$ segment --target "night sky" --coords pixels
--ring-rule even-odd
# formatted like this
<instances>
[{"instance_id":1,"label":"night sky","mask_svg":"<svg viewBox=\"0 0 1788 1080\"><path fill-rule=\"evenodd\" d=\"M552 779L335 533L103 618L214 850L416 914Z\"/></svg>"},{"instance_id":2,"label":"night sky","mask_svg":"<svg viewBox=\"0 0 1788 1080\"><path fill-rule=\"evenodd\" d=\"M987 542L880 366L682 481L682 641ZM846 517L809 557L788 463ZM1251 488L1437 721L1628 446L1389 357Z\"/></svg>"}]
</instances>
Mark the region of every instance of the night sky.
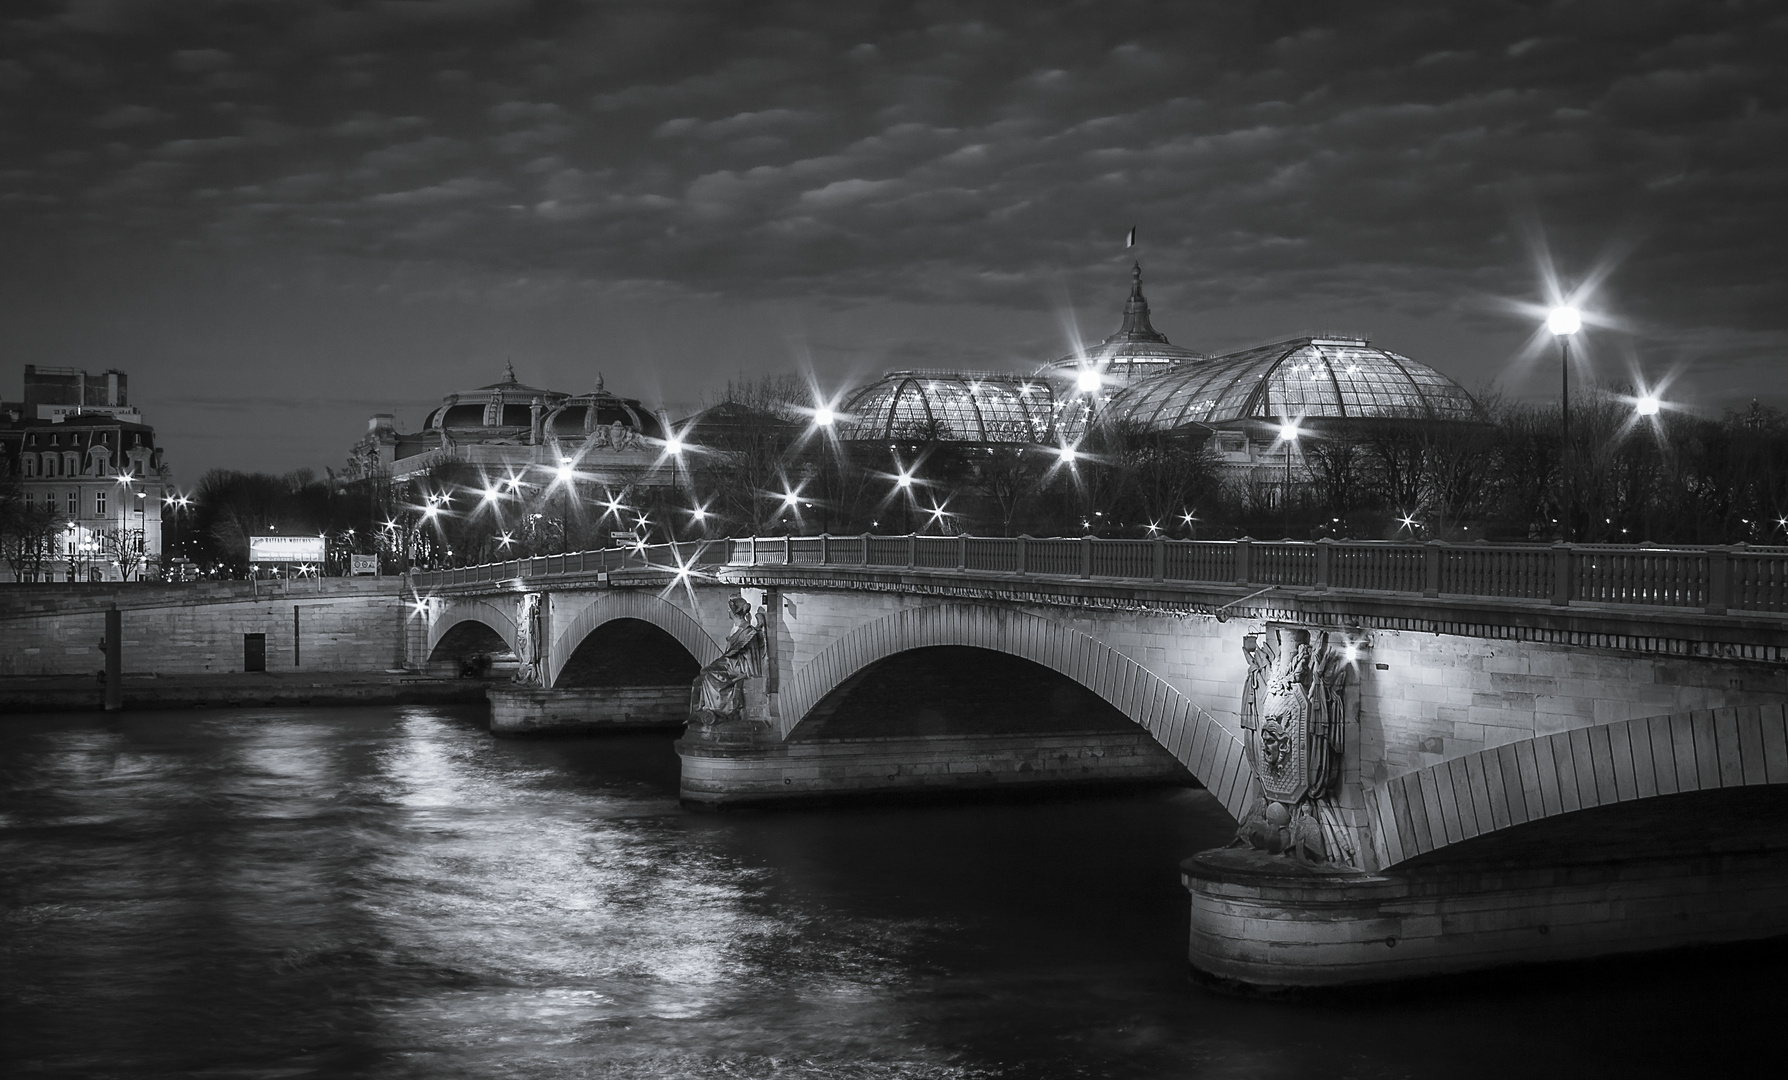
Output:
<instances>
[{"instance_id":1,"label":"night sky","mask_svg":"<svg viewBox=\"0 0 1788 1080\"><path fill-rule=\"evenodd\" d=\"M1432 364L1474 390L1493 381L1518 398L1555 392L1557 355L1533 334L1555 268L1566 291L1587 283L1592 373L1607 382L1676 374L1667 396L1708 409L1788 400L1788 125L1782 80L1788 13L1783 3L1019 4L601 4L554 0L5 0L0 30L0 395L16 400L24 363L122 368L182 482L212 468L338 467L372 411L394 411L411 428L443 394L498 380L509 358L523 381L578 392L604 373L609 388L681 412L730 376L809 368L830 388L895 367L1027 368L1115 330L1133 256L1142 260L1157 327L1178 344L1213 352L1309 330L1354 331Z\"/></svg>"}]
</instances>

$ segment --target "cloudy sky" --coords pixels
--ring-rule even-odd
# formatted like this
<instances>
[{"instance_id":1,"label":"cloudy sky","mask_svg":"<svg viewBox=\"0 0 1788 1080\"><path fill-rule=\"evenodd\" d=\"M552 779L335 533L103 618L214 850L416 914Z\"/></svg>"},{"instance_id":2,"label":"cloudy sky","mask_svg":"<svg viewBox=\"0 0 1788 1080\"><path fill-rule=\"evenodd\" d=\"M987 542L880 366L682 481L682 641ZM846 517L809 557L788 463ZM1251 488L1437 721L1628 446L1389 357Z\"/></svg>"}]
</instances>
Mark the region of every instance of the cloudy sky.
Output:
<instances>
[{"instance_id":1,"label":"cloudy sky","mask_svg":"<svg viewBox=\"0 0 1788 1080\"><path fill-rule=\"evenodd\" d=\"M24 363L122 368L184 482L214 468L337 467L372 411L394 411L410 426L443 394L497 380L507 357L525 381L576 391L594 383L677 409L730 376L810 367L829 386L897 367L1026 368L1115 329L1133 255L1141 255L1158 327L1177 343L1212 352L1308 330L1358 331L1477 386L1537 397L1556 385L1556 357L1535 354L1534 316L1553 266L1567 289L1593 283L1592 373L1607 381L1677 374L1670 393L1707 409L1788 398L1788 133L1780 59L1788 53L1788 11L1779 2L1329 3L597 3L569 0L5 0L0 33L0 395L16 400Z\"/></svg>"}]
</instances>

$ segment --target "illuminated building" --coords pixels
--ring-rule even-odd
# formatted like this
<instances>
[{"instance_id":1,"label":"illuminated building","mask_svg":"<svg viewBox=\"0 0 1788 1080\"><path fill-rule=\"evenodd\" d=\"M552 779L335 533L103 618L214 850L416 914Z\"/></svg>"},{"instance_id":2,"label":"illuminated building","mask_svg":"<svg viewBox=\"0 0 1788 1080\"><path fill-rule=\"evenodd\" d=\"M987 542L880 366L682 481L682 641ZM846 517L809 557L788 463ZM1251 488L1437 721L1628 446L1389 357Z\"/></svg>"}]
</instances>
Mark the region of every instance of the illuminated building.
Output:
<instances>
[{"instance_id":1,"label":"illuminated building","mask_svg":"<svg viewBox=\"0 0 1788 1080\"><path fill-rule=\"evenodd\" d=\"M637 400L608 393L599 376L595 390L577 395L519 383L511 367L502 381L444 397L415 433L401 433L391 414L377 414L369 420L367 433L350 449L349 478L385 477L397 483L422 476L441 465L472 465L492 478L546 476L570 461L581 480L614 486L671 484L675 468L663 461L664 427L662 421Z\"/></svg>"},{"instance_id":2,"label":"illuminated building","mask_svg":"<svg viewBox=\"0 0 1788 1080\"><path fill-rule=\"evenodd\" d=\"M6 580L15 580L20 572L38 581L110 581L153 578L158 575L161 553L161 518L164 500L171 488L153 428L140 422L140 415L127 404L125 375L112 370L97 378L77 369L26 367L25 402L0 407L0 474L17 481L21 513L14 520L43 531L43 559L4 568ZM18 554L9 537L9 554Z\"/></svg>"}]
</instances>

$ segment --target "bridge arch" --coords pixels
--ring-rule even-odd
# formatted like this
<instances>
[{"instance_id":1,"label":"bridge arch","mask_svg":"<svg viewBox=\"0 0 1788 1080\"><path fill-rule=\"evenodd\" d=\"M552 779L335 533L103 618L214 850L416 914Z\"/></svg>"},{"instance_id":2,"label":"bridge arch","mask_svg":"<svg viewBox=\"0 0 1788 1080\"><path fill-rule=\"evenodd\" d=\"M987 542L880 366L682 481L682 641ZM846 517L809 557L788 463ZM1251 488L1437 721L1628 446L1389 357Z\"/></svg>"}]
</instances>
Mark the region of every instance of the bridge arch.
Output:
<instances>
[{"instance_id":1,"label":"bridge arch","mask_svg":"<svg viewBox=\"0 0 1788 1080\"><path fill-rule=\"evenodd\" d=\"M1584 809L1675 794L1735 787L1788 784L1788 732L1781 703L1685 712L1595 725L1527 739L1457 757L1399 776L1365 792L1373 843L1381 867L1389 867L1479 836Z\"/></svg>"},{"instance_id":2,"label":"bridge arch","mask_svg":"<svg viewBox=\"0 0 1788 1080\"><path fill-rule=\"evenodd\" d=\"M781 697L780 735L784 738L833 690L870 665L897 654L921 648L956 645L992 650L1034 662L1086 687L1144 729L1188 769L1239 821L1253 796L1253 780L1240 739L1159 676L1096 638L1038 615L992 605L943 603L902 610L864 625L836 639L786 681Z\"/></svg>"},{"instance_id":3,"label":"bridge arch","mask_svg":"<svg viewBox=\"0 0 1788 1080\"><path fill-rule=\"evenodd\" d=\"M501 638L509 651L513 652L516 640L516 627L513 613L501 605L481 599L468 597L455 599L429 624L426 655L432 660L436 650L451 631L465 623L472 622L481 624L493 631Z\"/></svg>"},{"instance_id":4,"label":"bridge arch","mask_svg":"<svg viewBox=\"0 0 1788 1080\"><path fill-rule=\"evenodd\" d=\"M549 651L546 685L557 686L560 675L581 642L601 625L619 619L634 619L648 623L664 631L681 644L701 666L720 656L721 648L693 616L681 608L654 594L629 590L605 592L554 635Z\"/></svg>"}]
</instances>

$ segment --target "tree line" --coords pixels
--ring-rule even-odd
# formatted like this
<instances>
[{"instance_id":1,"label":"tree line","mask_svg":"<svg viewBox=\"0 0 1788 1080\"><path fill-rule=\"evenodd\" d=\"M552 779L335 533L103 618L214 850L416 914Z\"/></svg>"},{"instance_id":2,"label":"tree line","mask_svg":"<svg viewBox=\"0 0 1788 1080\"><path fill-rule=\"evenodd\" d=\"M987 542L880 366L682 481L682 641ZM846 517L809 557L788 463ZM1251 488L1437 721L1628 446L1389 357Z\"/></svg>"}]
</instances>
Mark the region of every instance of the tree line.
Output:
<instances>
[{"instance_id":1,"label":"tree line","mask_svg":"<svg viewBox=\"0 0 1788 1080\"><path fill-rule=\"evenodd\" d=\"M1760 404L1714 418L1677 412L1638 417L1624 394L1597 391L1572 400L1569 444L1563 441L1558 406L1486 401L1486 424L1409 421L1306 422L1297 441L1291 482L1272 464L1239 467L1215 452L1205 431L1160 432L1122 421L1098 423L1065 455L1061 446L969 444L941 422L914 423L880 441L839 442L832 427L814 423L810 390L798 377L729 382L685 439L673 486L656 483L647 468L610 474L606 484L497 475L451 460L403 483L300 470L282 475L213 469L194 488L189 509L163 507L164 561L184 556L212 576L246 576L252 534L321 535L329 540L323 574L346 574L351 554L377 554L383 570L458 565L643 541L740 535L890 533L1374 539L1788 544L1788 417ZM0 480L0 550L15 581L34 577L58 554L63 516L33 503L16 476ZM98 538L120 549L112 558L133 558L128 537Z\"/></svg>"}]
</instances>

